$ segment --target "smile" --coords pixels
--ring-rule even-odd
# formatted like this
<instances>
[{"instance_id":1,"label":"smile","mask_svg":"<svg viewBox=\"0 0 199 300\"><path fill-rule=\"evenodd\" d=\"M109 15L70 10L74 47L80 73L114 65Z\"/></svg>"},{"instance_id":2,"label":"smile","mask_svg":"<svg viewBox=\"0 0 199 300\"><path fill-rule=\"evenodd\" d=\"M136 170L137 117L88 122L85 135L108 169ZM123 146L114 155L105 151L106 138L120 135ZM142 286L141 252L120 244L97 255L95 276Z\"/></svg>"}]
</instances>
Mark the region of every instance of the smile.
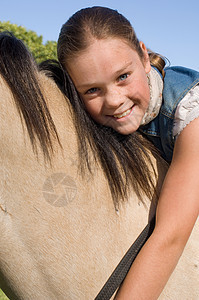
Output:
<instances>
[{"instance_id":1,"label":"smile","mask_svg":"<svg viewBox=\"0 0 199 300\"><path fill-rule=\"evenodd\" d=\"M131 108L120 114L116 114L112 116L115 118L120 119L130 114L131 110L132 110L133 106Z\"/></svg>"}]
</instances>

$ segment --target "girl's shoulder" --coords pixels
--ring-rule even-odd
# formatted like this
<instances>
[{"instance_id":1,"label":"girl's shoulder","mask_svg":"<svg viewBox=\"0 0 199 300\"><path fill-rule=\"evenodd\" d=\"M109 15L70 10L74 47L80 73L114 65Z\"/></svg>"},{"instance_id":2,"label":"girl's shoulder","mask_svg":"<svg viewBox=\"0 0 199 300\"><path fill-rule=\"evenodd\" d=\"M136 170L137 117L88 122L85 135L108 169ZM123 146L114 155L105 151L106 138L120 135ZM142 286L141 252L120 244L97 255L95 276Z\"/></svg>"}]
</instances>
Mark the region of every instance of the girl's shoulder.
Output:
<instances>
[{"instance_id":1,"label":"girl's shoulder","mask_svg":"<svg viewBox=\"0 0 199 300\"><path fill-rule=\"evenodd\" d=\"M181 100L177 107L175 114L174 124L173 131L173 137L177 137L181 132L190 122L199 117L199 84L198 84L187 93L185 97Z\"/></svg>"},{"instance_id":2,"label":"girl's shoulder","mask_svg":"<svg viewBox=\"0 0 199 300\"><path fill-rule=\"evenodd\" d=\"M164 69L165 73L164 80L164 85L165 87L170 86L170 87L178 85L184 87L184 85L188 85L193 84L194 86L194 82L198 82L199 80L199 72L195 70L180 66L170 66L172 67L167 67Z\"/></svg>"},{"instance_id":3,"label":"girl's shoulder","mask_svg":"<svg viewBox=\"0 0 199 300\"><path fill-rule=\"evenodd\" d=\"M186 96L189 91L199 84L199 73L195 70L189 69L184 67L174 66L173 67L169 67L165 68L164 86L163 91L163 99L164 99L162 108L163 112L164 110L172 117L174 117L175 111L178 105L182 99Z\"/></svg>"}]
</instances>

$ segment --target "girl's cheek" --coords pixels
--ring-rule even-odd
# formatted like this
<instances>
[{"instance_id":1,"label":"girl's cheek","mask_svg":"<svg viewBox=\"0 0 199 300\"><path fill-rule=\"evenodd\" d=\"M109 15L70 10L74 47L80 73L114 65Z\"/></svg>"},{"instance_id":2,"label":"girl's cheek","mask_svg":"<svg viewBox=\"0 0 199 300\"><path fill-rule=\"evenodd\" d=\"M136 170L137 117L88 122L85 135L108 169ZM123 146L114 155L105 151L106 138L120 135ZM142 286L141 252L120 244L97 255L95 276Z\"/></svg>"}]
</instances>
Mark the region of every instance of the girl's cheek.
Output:
<instances>
[{"instance_id":1,"label":"girl's cheek","mask_svg":"<svg viewBox=\"0 0 199 300\"><path fill-rule=\"evenodd\" d=\"M88 103L86 103L85 106L87 110L93 118L95 118L99 116L100 111L98 106L96 102L96 104L92 104L92 105Z\"/></svg>"}]
</instances>

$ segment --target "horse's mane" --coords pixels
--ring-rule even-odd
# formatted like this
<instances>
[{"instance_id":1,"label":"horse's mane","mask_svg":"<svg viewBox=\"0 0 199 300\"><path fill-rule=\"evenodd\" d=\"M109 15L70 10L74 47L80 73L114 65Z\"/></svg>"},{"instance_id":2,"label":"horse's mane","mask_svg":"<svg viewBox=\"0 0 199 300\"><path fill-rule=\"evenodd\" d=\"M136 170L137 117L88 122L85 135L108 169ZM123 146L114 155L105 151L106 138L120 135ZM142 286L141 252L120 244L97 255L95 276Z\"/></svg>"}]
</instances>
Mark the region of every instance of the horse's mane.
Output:
<instances>
[{"instance_id":1,"label":"horse's mane","mask_svg":"<svg viewBox=\"0 0 199 300\"><path fill-rule=\"evenodd\" d=\"M21 117L23 116L33 148L34 152L37 153L37 140L39 141L45 158L49 161L53 150L53 144L52 139L56 139L59 141L58 135L54 124L40 88L38 78L38 70L36 62L22 41L16 38L12 33L6 32L2 32L0 35L0 73L8 85L13 95L17 109Z\"/></svg>"}]
</instances>

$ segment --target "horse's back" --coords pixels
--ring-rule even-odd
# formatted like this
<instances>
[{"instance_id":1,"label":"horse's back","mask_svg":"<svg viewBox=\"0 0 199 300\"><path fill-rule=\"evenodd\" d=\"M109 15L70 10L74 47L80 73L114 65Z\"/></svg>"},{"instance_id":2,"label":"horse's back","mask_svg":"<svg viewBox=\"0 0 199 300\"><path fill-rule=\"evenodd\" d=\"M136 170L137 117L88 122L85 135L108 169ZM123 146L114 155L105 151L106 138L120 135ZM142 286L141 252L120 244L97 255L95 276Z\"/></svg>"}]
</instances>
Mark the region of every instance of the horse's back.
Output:
<instances>
[{"instance_id":1,"label":"horse's back","mask_svg":"<svg viewBox=\"0 0 199 300\"><path fill-rule=\"evenodd\" d=\"M26 127L22 122L9 89L2 79L0 85L0 136L1 142L0 157L0 272L2 287L11 299L74 299L93 299L127 250L146 224L148 220L151 205L149 200L145 199L145 206L140 202L133 191L128 202L124 203L118 211L115 210L107 182L99 165L93 168L93 174L87 173L82 178L78 165L77 139L69 105L64 97L52 81L41 75L40 81L52 116L57 129L62 147L55 140L54 145L54 153L51 164L45 162L41 153L38 149L38 158L33 152ZM179 264L171 278L160 299L198 299L199 274L198 249L198 223L195 228ZM163 179L164 167L161 168L160 181Z\"/></svg>"}]
</instances>

